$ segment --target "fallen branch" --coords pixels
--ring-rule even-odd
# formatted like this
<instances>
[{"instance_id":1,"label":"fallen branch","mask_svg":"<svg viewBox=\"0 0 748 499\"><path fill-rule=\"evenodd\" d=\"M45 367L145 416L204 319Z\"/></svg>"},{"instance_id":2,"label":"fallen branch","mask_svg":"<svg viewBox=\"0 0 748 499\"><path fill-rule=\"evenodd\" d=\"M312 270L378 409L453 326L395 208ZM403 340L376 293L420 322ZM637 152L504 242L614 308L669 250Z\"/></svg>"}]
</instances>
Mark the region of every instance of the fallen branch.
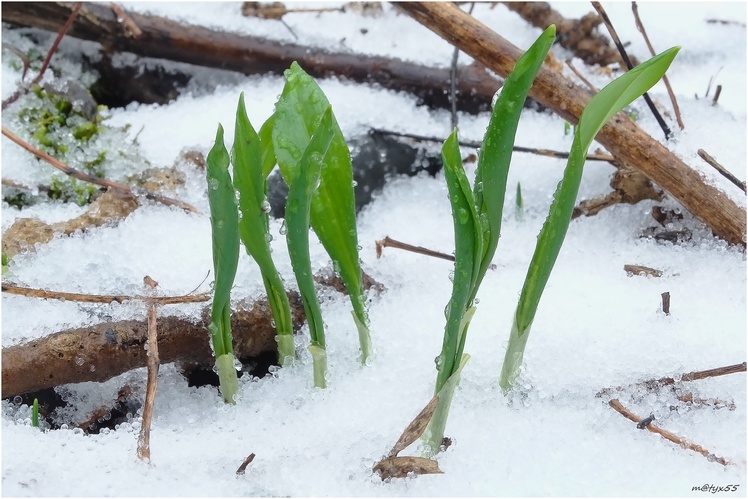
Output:
<instances>
[{"instance_id":1,"label":"fallen branch","mask_svg":"<svg viewBox=\"0 0 748 499\"><path fill-rule=\"evenodd\" d=\"M613 399L609 401L609 405L623 416L637 424L638 429L646 429L651 432L659 434L664 438L682 447L693 451L703 455L710 461L717 462L725 466L733 463L724 458L716 456L704 448L672 433L658 427L653 424L642 424L644 420L625 408L618 399Z\"/></svg>"},{"instance_id":2,"label":"fallen branch","mask_svg":"<svg viewBox=\"0 0 748 499\"><path fill-rule=\"evenodd\" d=\"M545 29L551 24L555 24L557 28L557 38L561 46L573 52L575 56L583 60L586 64L606 66L615 63L623 63L620 55L615 48L610 46L608 40L602 34L592 32L601 22L600 17L594 13L589 13L579 20L565 18L557 11L551 8L547 2L502 2L508 9L518 14L526 21L537 28Z\"/></svg>"},{"instance_id":3,"label":"fallen branch","mask_svg":"<svg viewBox=\"0 0 748 499\"><path fill-rule=\"evenodd\" d=\"M303 45L274 41L254 36L242 35L182 24L165 18L123 11L142 32L137 39L127 36L112 9L106 4L84 3L79 15L66 35L99 43L108 50L187 63L201 66L235 71L247 75L272 73L279 75L295 60L314 78L341 77L354 82L380 84L383 88L412 93L428 106L447 109L451 106L448 92L444 92L450 73L449 68L434 68L389 58L349 53L333 53ZM457 76L458 109L465 112L474 113L490 110L490 101L502 83L478 65L460 67ZM59 29L59 20L68 16L71 11L67 3L2 2L2 22L54 31Z\"/></svg>"},{"instance_id":4,"label":"fallen branch","mask_svg":"<svg viewBox=\"0 0 748 499\"><path fill-rule=\"evenodd\" d=\"M595 138L622 163L640 171L664 189L711 229L715 235L731 243L745 247L746 221L746 212L724 193L715 187L706 183L699 173L642 130L623 113L618 113ZM408 2L397 4L399 8L498 74L505 77L511 72L522 51L481 23L450 3ZM590 97L589 93L558 72L544 66L540 68L529 95L543 105L548 107L569 122L576 124Z\"/></svg>"},{"instance_id":5,"label":"fallen branch","mask_svg":"<svg viewBox=\"0 0 748 499\"><path fill-rule=\"evenodd\" d=\"M657 54L650 41L639 15L637 1L632 1L632 9L638 31L641 33L650 53L653 57ZM665 85L673 107L677 122L681 130L685 129L683 123L676 97L671 86L667 75L663 75L662 81Z\"/></svg>"},{"instance_id":6,"label":"fallen branch","mask_svg":"<svg viewBox=\"0 0 748 499\"><path fill-rule=\"evenodd\" d=\"M63 292L17 286L6 283L2 283L2 292L18 295L46 299L53 299L65 301L96 303L111 303L116 302L120 304L126 301L141 301L161 305L200 302L209 301L212 295L211 293L204 293L197 295L166 296L120 295L95 295Z\"/></svg>"}]
</instances>

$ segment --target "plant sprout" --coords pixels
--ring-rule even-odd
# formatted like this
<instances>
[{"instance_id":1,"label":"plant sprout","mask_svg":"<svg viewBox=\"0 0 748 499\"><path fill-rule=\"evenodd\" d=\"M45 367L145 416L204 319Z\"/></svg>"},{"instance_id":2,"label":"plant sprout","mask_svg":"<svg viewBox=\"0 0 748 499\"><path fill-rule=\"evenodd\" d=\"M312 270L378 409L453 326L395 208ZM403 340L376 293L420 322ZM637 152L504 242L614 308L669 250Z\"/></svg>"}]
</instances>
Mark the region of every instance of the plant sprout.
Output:
<instances>
[{"instance_id":1,"label":"plant sprout","mask_svg":"<svg viewBox=\"0 0 748 499\"><path fill-rule=\"evenodd\" d=\"M34 398L34 400L32 406L31 424L33 428L34 427L38 428L39 426L39 403L37 398Z\"/></svg>"},{"instance_id":2,"label":"plant sprout","mask_svg":"<svg viewBox=\"0 0 748 499\"><path fill-rule=\"evenodd\" d=\"M314 386L325 389L327 369L324 329L319 303L316 296L309 251L310 207L313 195L319 183L323 162L334 136L331 110L329 106L299 162L299 167L290 172L293 176L290 180L285 216L286 220L288 249L310 331L311 341L309 348L313 358Z\"/></svg>"},{"instance_id":3,"label":"plant sprout","mask_svg":"<svg viewBox=\"0 0 748 499\"><path fill-rule=\"evenodd\" d=\"M290 306L283 282L271 257L269 225L269 205L266 197L267 189L264 157L268 156L267 149L270 143L259 138L247 117L243 91L240 95L237 111L234 142L232 152L232 161L234 168L234 185L239 194L239 205L242 215L239 225L239 232L247 252L259 265L278 336L278 357L282 366L288 365L295 357L295 349Z\"/></svg>"},{"instance_id":4,"label":"plant sprout","mask_svg":"<svg viewBox=\"0 0 748 499\"><path fill-rule=\"evenodd\" d=\"M358 330L361 353L360 361L364 364L371 354L371 344L358 251L352 169L350 153L338 124L331 112L332 140L323 159L318 187L312 195L310 220L311 225L331 259L347 290L353 307L353 318ZM271 135L273 152L286 183L291 184L313 134L330 106L329 102L317 83L295 61L285 73L286 82L270 124L261 131L261 136ZM271 161L267 159L262 162L267 167Z\"/></svg>"},{"instance_id":5,"label":"plant sprout","mask_svg":"<svg viewBox=\"0 0 748 499\"><path fill-rule=\"evenodd\" d=\"M516 191L516 207L515 209L516 217L519 221L523 219L523 211L524 207L522 195L520 182L518 181Z\"/></svg>"},{"instance_id":6,"label":"plant sprout","mask_svg":"<svg viewBox=\"0 0 748 499\"><path fill-rule=\"evenodd\" d=\"M214 146L206 157L208 184L208 194L211 216L213 258L215 277L214 294L211 312L211 323L209 327L217 368L222 396L227 403L233 403L238 387L237 373L234 364L233 346L230 322L230 292L237 269L239 250L239 222L234 190L228 170L229 164L229 156L223 142L223 128L219 124Z\"/></svg>"},{"instance_id":7,"label":"plant sprout","mask_svg":"<svg viewBox=\"0 0 748 499\"><path fill-rule=\"evenodd\" d=\"M631 70L609 84L591 99L585 108L575 129L571 151L563 177L559 184L550 207L549 214L539 234L537 243L520 296L501 373L500 385L505 391L510 389L518 374L531 326L542 294L562 245L569 226L581 178L587 152L594 138L608 120L652 87L666 72L681 47L673 47Z\"/></svg>"},{"instance_id":8,"label":"plant sprout","mask_svg":"<svg viewBox=\"0 0 748 499\"><path fill-rule=\"evenodd\" d=\"M494 105L493 112L480 151L474 186L471 190L463 168L456 130L446 139L442 149L442 156L452 212L455 235L455 266L451 298L445 310L446 322L442 350L436 361L438 371L435 392L439 400L433 416L424 434L425 454L437 453L442 442L449 409L460 371L469 357L463 353L468 326L475 311L475 300L478 289L495 253L499 238L509 165L519 120L524 103L535 76L555 38L555 25L550 25L518 61L512 73L507 77Z\"/></svg>"}]
</instances>

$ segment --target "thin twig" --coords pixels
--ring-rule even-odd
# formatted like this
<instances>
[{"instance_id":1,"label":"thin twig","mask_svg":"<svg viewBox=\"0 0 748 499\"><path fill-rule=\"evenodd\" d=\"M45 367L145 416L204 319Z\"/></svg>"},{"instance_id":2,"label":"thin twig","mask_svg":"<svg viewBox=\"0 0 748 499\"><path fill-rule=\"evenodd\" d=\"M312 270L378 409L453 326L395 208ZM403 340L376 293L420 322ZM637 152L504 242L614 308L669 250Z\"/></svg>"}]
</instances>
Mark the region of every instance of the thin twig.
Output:
<instances>
[{"instance_id":1,"label":"thin twig","mask_svg":"<svg viewBox=\"0 0 748 499\"><path fill-rule=\"evenodd\" d=\"M72 25L82 5L82 2L77 2L74 6L68 18L63 26L59 31L57 36L49 50L38 75L32 80L31 85L39 83L50 63L51 59L59 45L62 39ZM9 105L17 100L21 96L28 92L30 86L23 86L7 99L2 102L2 110L5 110Z\"/></svg>"},{"instance_id":2,"label":"thin twig","mask_svg":"<svg viewBox=\"0 0 748 499\"><path fill-rule=\"evenodd\" d=\"M714 158L702 149L698 149L698 154L701 158L714 168L722 175L739 188L746 194L746 182L741 181L730 172L717 162L715 158Z\"/></svg>"},{"instance_id":3,"label":"thin twig","mask_svg":"<svg viewBox=\"0 0 748 499\"><path fill-rule=\"evenodd\" d=\"M566 62L567 65L578 78L594 93L599 93L599 89L598 89L582 75L572 63L571 59L567 59Z\"/></svg>"},{"instance_id":4,"label":"thin twig","mask_svg":"<svg viewBox=\"0 0 748 499\"><path fill-rule=\"evenodd\" d=\"M569 157L569 153L545 149L541 149L518 146L513 146L513 152L529 153L556 158L565 159ZM414 134L397 132L379 129L372 129L372 131L386 135L395 136L412 139L418 141L422 141L442 143L445 139ZM603 161L612 163L616 160L613 156L601 154L589 154L586 158L587 161ZM478 142L460 140L459 145L465 147L480 148L481 144Z\"/></svg>"},{"instance_id":5,"label":"thin twig","mask_svg":"<svg viewBox=\"0 0 748 499\"><path fill-rule=\"evenodd\" d=\"M603 20L629 71L634 67L630 59L613 26L611 21L606 12L600 3L601 2L593 1L591 3ZM652 112L656 120L664 132L666 139L670 139L671 131L660 114L657 110L649 95L645 92L643 96L648 106Z\"/></svg>"},{"instance_id":6,"label":"thin twig","mask_svg":"<svg viewBox=\"0 0 748 499\"><path fill-rule=\"evenodd\" d=\"M680 446L703 455L710 461L714 461L726 466L732 463L724 458L716 456L704 448L657 426L653 424L642 424L640 429L646 429L651 432L659 434L664 438ZM639 425L645 420L639 417L624 407L617 398L609 401L609 405L623 416Z\"/></svg>"},{"instance_id":7,"label":"thin twig","mask_svg":"<svg viewBox=\"0 0 748 499\"><path fill-rule=\"evenodd\" d=\"M251 453L242 463L239 467L236 472L237 475L242 475L244 474L247 467L254 459L255 457L255 453Z\"/></svg>"},{"instance_id":8,"label":"thin twig","mask_svg":"<svg viewBox=\"0 0 748 499\"><path fill-rule=\"evenodd\" d=\"M734 25L740 26L745 28L747 24L742 22L731 20L711 19L707 19L706 22L710 24Z\"/></svg>"},{"instance_id":9,"label":"thin twig","mask_svg":"<svg viewBox=\"0 0 748 499\"><path fill-rule=\"evenodd\" d=\"M453 130L458 127L457 102L456 90L457 76L457 63L460 50L455 46L451 63L450 78L450 91L451 113L451 129ZM476 2L472 2L467 13L472 14Z\"/></svg>"},{"instance_id":10,"label":"thin twig","mask_svg":"<svg viewBox=\"0 0 748 499\"><path fill-rule=\"evenodd\" d=\"M109 303L116 302L120 304L126 301L142 301L162 305L201 302L209 301L211 297L211 293L204 293L196 295L191 294L176 296L150 296L136 295L132 296L124 295L94 295L53 291L23 287L5 283L2 283L1 290L6 293L24 296L45 299L52 299L77 302L96 303Z\"/></svg>"},{"instance_id":11,"label":"thin twig","mask_svg":"<svg viewBox=\"0 0 748 499\"><path fill-rule=\"evenodd\" d=\"M723 66L721 66L717 71L715 74L710 77L706 91L704 97L707 98L710 92L712 84L723 68Z\"/></svg>"},{"instance_id":12,"label":"thin twig","mask_svg":"<svg viewBox=\"0 0 748 499\"><path fill-rule=\"evenodd\" d=\"M641 382L626 386L620 386L613 388L606 388L599 391L595 397L601 397L609 395L613 392L620 392L629 389L635 389L643 387L649 390L658 389L665 386L675 385L676 379L681 382L697 381L708 378L727 375L742 372L746 372L746 362L702 371L696 371L682 374L676 377L665 377L658 379L654 379Z\"/></svg>"},{"instance_id":13,"label":"thin twig","mask_svg":"<svg viewBox=\"0 0 748 499\"><path fill-rule=\"evenodd\" d=\"M712 106L716 106L716 105L721 94L722 89L722 85L720 84L721 85L717 85L713 99L712 104Z\"/></svg>"},{"instance_id":14,"label":"thin twig","mask_svg":"<svg viewBox=\"0 0 748 499\"><path fill-rule=\"evenodd\" d=\"M664 314L669 316L670 314L670 305L671 301L670 298L670 293L666 291L661 294L661 307Z\"/></svg>"},{"instance_id":15,"label":"thin twig","mask_svg":"<svg viewBox=\"0 0 748 499\"><path fill-rule=\"evenodd\" d=\"M142 35L142 31L139 27L125 11L115 2L110 3L111 8L114 12L117 17L118 22L122 23L124 28L125 34L129 37L137 39Z\"/></svg>"},{"instance_id":16,"label":"thin twig","mask_svg":"<svg viewBox=\"0 0 748 499\"><path fill-rule=\"evenodd\" d=\"M638 30L642 35L652 57L655 57L656 53L649 39L638 12L638 6L636 1L632 1L632 9L636 25ZM676 98L669 81L667 75L663 75L662 79L665 85L671 101L672 103L677 122L681 130L684 130L684 125Z\"/></svg>"},{"instance_id":17,"label":"thin twig","mask_svg":"<svg viewBox=\"0 0 748 499\"><path fill-rule=\"evenodd\" d=\"M655 277L661 277L663 273L661 270L656 269L640 265L630 264L625 264L623 267L624 271L630 276L639 275L645 275Z\"/></svg>"},{"instance_id":18,"label":"thin twig","mask_svg":"<svg viewBox=\"0 0 748 499\"><path fill-rule=\"evenodd\" d=\"M20 146L64 173L77 179L107 188L113 188L126 197L135 197L135 195L129 186L119 183L95 177L75 169L65 164L48 154L35 147L14 134L4 127L2 127L2 134ZM163 196L158 195L148 194L146 197L166 205L171 205L178 206L183 209L190 212L199 213L197 208L188 203Z\"/></svg>"},{"instance_id":19,"label":"thin twig","mask_svg":"<svg viewBox=\"0 0 748 499\"><path fill-rule=\"evenodd\" d=\"M381 257L383 248L388 247L396 248L445 260L454 262L456 258L452 255L450 255L422 247L412 245L395 240L386 235L385 238L376 242L376 250L377 258Z\"/></svg>"},{"instance_id":20,"label":"thin twig","mask_svg":"<svg viewBox=\"0 0 748 499\"><path fill-rule=\"evenodd\" d=\"M2 48L10 51L20 58L23 64L23 68L21 78L21 82L23 82L30 67L30 61L27 55L22 51L16 47L8 43L2 43Z\"/></svg>"},{"instance_id":21,"label":"thin twig","mask_svg":"<svg viewBox=\"0 0 748 499\"><path fill-rule=\"evenodd\" d=\"M153 410L156 392L159 367L159 362L157 335L157 325L156 304L151 303L149 310L148 320L147 361L147 382L146 393L141 426L138 439L137 454L140 460L150 461L150 433ZM157 285L149 276L145 276L144 281L147 286L154 290Z\"/></svg>"}]
</instances>

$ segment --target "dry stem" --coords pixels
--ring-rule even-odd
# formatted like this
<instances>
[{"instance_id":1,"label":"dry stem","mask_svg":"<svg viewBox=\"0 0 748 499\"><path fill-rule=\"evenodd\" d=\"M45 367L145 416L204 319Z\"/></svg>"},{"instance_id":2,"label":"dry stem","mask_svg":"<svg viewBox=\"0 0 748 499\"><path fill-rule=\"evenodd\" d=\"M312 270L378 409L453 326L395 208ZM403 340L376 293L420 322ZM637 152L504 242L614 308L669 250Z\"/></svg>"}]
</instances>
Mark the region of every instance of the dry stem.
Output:
<instances>
[{"instance_id":1,"label":"dry stem","mask_svg":"<svg viewBox=\"0 0 748 499\"><path fill-rule=\"evenodd\" d=\"M2 292L36 298L61 300L68 301L94 303L109 303L116 302L121 304L126 301L138 300L160 305L166 305L184 303L202 302L209 301L211 297L211 293L204 293L196 295L191 294L176 296L163 296L165 297L136 295L131 296L125 295L97 295L73 293L62 292L31 288L2 283Z\"/></svg>"},{"instance_id":2,"label":"dry stem","mask_svg":"<svg viewBox=\"0 0 748 499\"><path fill-rule=\"evenodd\" d=\"M157 327L156 304L150 304L148 319L147 360L147 383L145 401L143 410L142 423L138 439L137 454L140 460L150 461L150 431L158 378L159 364L157 333ZM154 288L158 285L147 275L144 280L147 286Z\"/></svg>"},{"instance_id":3,"label":"dry stem","mask_svg":"<svg viewBox=\"0 0 748 499\"><path fill-rule=\"evenodd\" d=\"M714 461L726 466L732 463L724 458L716 456L704 448L657 426L653 424L645 424L640 429L646 429L651 432L659 434L664 438L680 446L701 454L711 461ZM643 419L639 417L624 407L618 399L613 399L608 402L610 406L626 418L638 424L642 423Z\"/></svg>"},{"instance_id":4,"label":"dry stem","mask_svg":"<svg viewBox=\"0 0 748 499\"><path fill-rule=\"evenodd\" d=\"M739 188L746 194L746 182L741 181L719 163L717 162L715 158L710 155L702 149L698 149L698 155L711 166L714 168L722 175Z\"/></svg>"}]
</instances>

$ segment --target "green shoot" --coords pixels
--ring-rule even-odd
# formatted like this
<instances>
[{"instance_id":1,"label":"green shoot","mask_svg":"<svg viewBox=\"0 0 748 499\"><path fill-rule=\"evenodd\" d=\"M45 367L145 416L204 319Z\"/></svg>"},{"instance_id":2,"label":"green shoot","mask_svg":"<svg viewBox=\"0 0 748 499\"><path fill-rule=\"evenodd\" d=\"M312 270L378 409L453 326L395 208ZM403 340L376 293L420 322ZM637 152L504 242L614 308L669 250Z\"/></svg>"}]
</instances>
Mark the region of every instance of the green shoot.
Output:
<instances>
[{"instance_id":1,"label":"green shoot","mask_svg":"<svg viewBox=\"0 0 748 499\"><path fill-rule=\"evenodd\" d=\"M337 122L331 113L333 137L322 166L319 186L312 196L310 221L312 227L332 260L335 270L339 273L351 300L355 322L358 329L361 352L360 362L365 363L371 354L371 345L358 251L352 169L350 154ZM330 103L315 81L295 62L285 73L286 83L272 119L272 142L275 156L286 183L290 185L300 164L300 160Z\"/></svg>"},{"instance_id":2,"label":"green shoot","mask_svg":"<svg viewBox=\"0 0 748 499\"><path fill-rule=\"evenodd\" d=\"M592 98L584 110L575 131L569 159L562 179L553 198L548 217L541 230L522 290L516 311L500 379L500 385L505 391L510 389L518 374L530 330L542 293L550 275L568 229L580 182L587 152L594 138L607 121L653 86L666 72L681 47L674 47L631 70L609 84Z\"/></svg>"},{"instance_id":3,"label":"green shoot","mask_svg":"<svg viewBox=\"0 0 748 499\"><path fill-rule=\"evenodd\" d=\"M471 190L462 164L456 129L446 140L442 149L442 156L451 205L455 235L455 265L452 295L445 311L446 321L442 350L436 361L438 371L435 392L439 399L434 415L424 435L425 450L427 454L437 453L443 439L447 417L459 370L469 356L463 354L467 331L473 314L476 295L497 248L511 154L523 105L536 74L555 38L555 26L551 25L516 63L514 70L506 80L494 108L480 151L474 188ZM448 384L453 387L445 390Z\"/></svg>"},{"instance_id":4,"label":"green shoot","mask_svg":"<svg viewBox=\"0 0 748 499\"><path fill-rule=\"evenodd\" d=\"M209 327L219 377L221 393L226 403L233 403L238 387L237 373L234 364L233 346L230 322L230 291L236 274L239 252L239 223L234 191L228 170L229 164L229 156L223 142L223 128L219 125L214 145L207 157L208 194L211 216L213 259L215 276L214 295L211 312L211 323Z\"/></svg>"},{"instance_id":5,"label":"green shoot","mask_svg":"<svg viewBox=\"0 0 748 499\"><path fill-rule=\"evenodd\" d=\"M32 427L38 428L39 426L39 406L38 399L34 398L32 409L31 421Z\"/></svg>"},{"instance_id":6,"label":"green shoot","mask_svg":"<svg viewBox=\"0 0 748 499\"><path fill-rule=\"evenodd\" d=\"M516 217L519 221L523 219L523 210L524 208L520 182L518 181L516 191Z\"/></svg>"},{"instance_id":7,"label":"green shoot","mask_svg":"<svg viewBox=\"0 0 748 499\"><path fill-rule=\"evenodd\" d=\"M287 242L293 269L299 288L303 305L310 331L311 341L310 351L313 357L315 387L326 388L326 360L324 327L316 294L309 252L310 207L313 195L319 183L324 160L335 133L333 128L331 110L329 105L316 131L312 137L299 162L298 168L291 171L292 177L289 182L289 192L286 207Z\"/></svg>"},{"instance_id":8,"label":"green shoot","mask_svg":"<svg viewBox=\"0 0 748 499\"><path fill-rule=\"evenodd\" d=\"M236 116L235 135L232 153L232 161L234 168L234 185L239 194L239 205L242 215L239 225L239 233L246 250L259 266L278 335L278 354L281 365L287 365L295 359L295 349L290 306L284 285L271 257L269 225L265 163L273 162L272 145L269 140L262 141L250 123L245 106L243 93L241 93Z\"/></svg>"},{"instance_id":9,"label":"green shoot","mask_svg":"<svg viewBox=\"0 0 748 499\"><path fill-rule=\"evenodd\" d=\"M564 137L566 137L571 131L571 126L569 122L565 120L564 125Z\"/></svg>"}]
</instances>

